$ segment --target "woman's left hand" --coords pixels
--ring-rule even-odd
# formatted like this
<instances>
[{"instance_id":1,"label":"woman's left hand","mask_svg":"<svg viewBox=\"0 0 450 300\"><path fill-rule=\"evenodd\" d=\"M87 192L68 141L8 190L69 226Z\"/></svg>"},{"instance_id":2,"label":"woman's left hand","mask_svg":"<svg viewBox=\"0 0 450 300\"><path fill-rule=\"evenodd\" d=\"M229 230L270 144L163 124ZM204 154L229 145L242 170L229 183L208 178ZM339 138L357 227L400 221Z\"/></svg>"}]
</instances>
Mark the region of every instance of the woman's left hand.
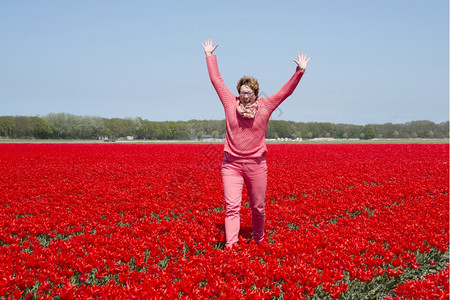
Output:
<instances>
[{"instance_id":1,"label":"woman's left hand","mask_svg":"<svg viewBox=\"0 0 450 300\"><path fill-rule=\"evenodd\" d=\"M311 57L307 58L307 54L303 52L302 53L298 52L298 60L294 59L293 61L297 64L301 71L305 71L308 63Z\"/></svg>"}]
</instances>

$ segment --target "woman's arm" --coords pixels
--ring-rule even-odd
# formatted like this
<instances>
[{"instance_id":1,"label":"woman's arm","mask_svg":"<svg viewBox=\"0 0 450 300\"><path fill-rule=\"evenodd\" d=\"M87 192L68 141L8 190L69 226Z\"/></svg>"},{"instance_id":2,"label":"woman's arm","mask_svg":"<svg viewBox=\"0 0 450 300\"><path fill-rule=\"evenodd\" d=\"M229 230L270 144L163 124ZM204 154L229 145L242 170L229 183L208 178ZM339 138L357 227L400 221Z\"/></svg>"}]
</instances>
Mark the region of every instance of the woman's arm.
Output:
<instances>
[{"instance_id":1,"label":"woman's arm","mask_svg":"<svg viewBox=\"0 0 450 300\"><path fill-rule=\"evenodd\" d=\"M211 39L205 41L205 44L202 43L205 52L207 64L208 72L211 81L221 101L225 108L232 106L236 98L232 92L227 88L220 74L217 63L217 59L216 55L212 55L212 54L218 45L217 43L214 47Z\"/></svg>"},{"instance_id":2,"label":"woman's arm","mask_svg":"<svg viewBox=\"0 0 450 300\"><path fill-rule=\"evenodd\" d=\"M303 75L305 71L310 58L307 58L306 53L302 53L298 52L298 60L294 59L293 61L297 64L297 68L295 73L290 79L278 92L271 96L267 98L266 105L269 109L269 110L273 111L287 98L293 93Z\"/></svg>"}]
</instances>

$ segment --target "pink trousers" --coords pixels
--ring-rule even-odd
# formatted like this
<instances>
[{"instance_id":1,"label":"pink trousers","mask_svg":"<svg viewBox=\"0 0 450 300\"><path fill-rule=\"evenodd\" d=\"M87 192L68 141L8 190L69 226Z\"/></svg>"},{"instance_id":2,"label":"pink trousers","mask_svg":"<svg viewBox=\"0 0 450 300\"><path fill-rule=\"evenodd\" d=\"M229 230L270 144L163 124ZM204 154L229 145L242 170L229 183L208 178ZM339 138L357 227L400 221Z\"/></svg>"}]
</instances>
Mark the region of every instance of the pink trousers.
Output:
<instances>
[{"instance_id":1,"label":"pink trousers","mask_svg":"<svg viewBox=\"0 0 450 300\"><path fill-rule=\"evenodd\" d=\"M238 241L238 236L240 228L240 210L242 198L243 186L245 182L250 200L250 205L252 216L252 220L253 238L258 244L263 240L264 236L265 208L265 202L267 182L267 166L265 157L244 159L234 157L226 153L224 159L222 166L222 173L224 193L226 208L225 223L226 247L230 247Z\"/></svg>"}]
</instances>

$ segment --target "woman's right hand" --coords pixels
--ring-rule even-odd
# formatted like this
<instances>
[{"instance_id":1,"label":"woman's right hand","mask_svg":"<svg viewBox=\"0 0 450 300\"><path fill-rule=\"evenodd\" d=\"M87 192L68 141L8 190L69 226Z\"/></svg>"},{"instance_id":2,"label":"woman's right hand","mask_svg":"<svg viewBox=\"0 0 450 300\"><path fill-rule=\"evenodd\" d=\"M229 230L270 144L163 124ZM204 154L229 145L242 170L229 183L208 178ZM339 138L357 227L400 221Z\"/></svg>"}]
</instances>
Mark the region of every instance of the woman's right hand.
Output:
<instances>
[{"instance_id":1,"label":"woman's right hand","mask_svg":"<svg viewBox=\"0 0 450 300\"><path fill-rule=\"evenodd\" d=\"M206 56L208 56L212 55L213 51L217 48L218 44L217 43L214 47L211 39L207 39L204 44L202 42L202 45L204 49Z\"/></svg>"},{"instance_id":2,"label":"woman's right hand","mask_svg":"<svg viewBox=\"0 0 450 300\"><path fill-rule=\"evenodd\" d=\"M298 60L293 59L295 60L294 61L298 66L303 73L306 69L308 63L311 57L307 58L307 54L303 52L300 55L300 52L298 52Z\"/></svg>"}]
</instances>

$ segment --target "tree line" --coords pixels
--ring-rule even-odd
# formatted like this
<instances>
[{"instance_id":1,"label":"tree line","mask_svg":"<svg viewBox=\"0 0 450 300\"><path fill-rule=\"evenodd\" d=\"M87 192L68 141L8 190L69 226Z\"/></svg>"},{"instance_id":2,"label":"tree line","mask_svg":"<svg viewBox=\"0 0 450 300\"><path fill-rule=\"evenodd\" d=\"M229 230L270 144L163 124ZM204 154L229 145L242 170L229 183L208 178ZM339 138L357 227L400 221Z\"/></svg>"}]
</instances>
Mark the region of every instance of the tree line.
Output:
<instances>
[{"instance_id":1,"label":"tree line","mask_svg":"<svg viewBox=\"0 0 450 300\"><path fill-rule=\"evenodd\" d=\"M20 138L51 139L90 139L132 137L137 139L158 140L186 140L201 139L206 137L217 138L224 138L226 130L224 120L155 121L145 120L141 118L106 118L91 116L80 116L64 113L52 113L41 117L37 116L0 116L0 137L16 139ZM299 122L276 120L270 120L267 129L267 138L271 139L282 138L294 139L299 138L305 139L322 138L353 139L396 138L449 138L449 121L439 123L423 120L397 124L390 123L380 124L354 125L350 124L335 124L327 122Z\"/></svg>"}]
</instances>

